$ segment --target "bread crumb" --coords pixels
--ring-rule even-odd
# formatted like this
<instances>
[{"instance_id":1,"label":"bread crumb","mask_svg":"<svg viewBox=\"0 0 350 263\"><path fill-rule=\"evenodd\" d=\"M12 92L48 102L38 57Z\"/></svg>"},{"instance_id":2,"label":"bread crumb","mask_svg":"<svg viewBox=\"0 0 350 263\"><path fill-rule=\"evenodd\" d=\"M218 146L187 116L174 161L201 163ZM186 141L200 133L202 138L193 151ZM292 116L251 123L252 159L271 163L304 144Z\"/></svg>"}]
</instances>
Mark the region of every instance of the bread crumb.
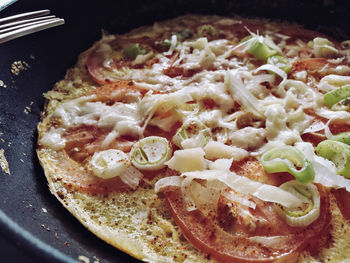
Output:
<instances>
[{"instance_id":1,"label":"bread crumb","mask_svg":"<svg viewBox=\"0 0 350 263\"><path fill-rule=\"evenodd\" d=\"M28 113L31 112L31 108L28 106L26 106L24 110L25 115L26 114L30 114Z\"/></svg>"},{"instance_id":2,"label":"bread crumb","mask_svg":"<svg viewBox=\"0 0 350 263\"><path fill-rule=\"evenodd\" d=\"M51 229L43 224L41 224L41 227L47 231L51 231Z\"/></svg>"},{"instance_id":3,"label":"bread crumb","mask_svg":"<svg viewBox=\"0 0 350 263\"><path fill-rule=\"evenodd\" d=\"M70 246L70 242L69 241L65 241L64 244L65 246L69 247Z\"/></svg>"},{"instance_id":4,"label":"bread crumb","mask_svg":"<svg viewBox=\"0 0 350 263\"><path fill-rule=\"evenodd\" d=\"M0 166L3 171L4 172L10 175L10 172L8 163L5 157L5 153L4 149L0 149Z\"/></svg>"},{"instance_id":5,"label":"bread crumb","mask_svg":"<svg viewBox=\"0 0 350 263\"><path fill-rule=\"evenodd\" d=\"M88 259L86 256L80 255L78 258L79 260L85 263L90 263L89 257Z\"/></svg>"},{"instance_id":6,"label":"bread crumb","mask_svg":"<svg viewBox=\"0 0 350 263\"><path fill-rule=\"evenodd\" d=\"M0 87L7 88L7 85L3 82L5 81L0 80Z\"/></svg>"},{"instance_id":7,"label":"bread crumb","mask_svg":"<svg viewBox=\"0 0 350 263\"><path fill-rule=\"evenodd\" d=\"M26 69L30 68L30 65L24 61L18 60L20 61L14 61L11 65L11 72L12 74L17 76L19 75L21 71L28 70Z\"/></svg>"}]
</instances>

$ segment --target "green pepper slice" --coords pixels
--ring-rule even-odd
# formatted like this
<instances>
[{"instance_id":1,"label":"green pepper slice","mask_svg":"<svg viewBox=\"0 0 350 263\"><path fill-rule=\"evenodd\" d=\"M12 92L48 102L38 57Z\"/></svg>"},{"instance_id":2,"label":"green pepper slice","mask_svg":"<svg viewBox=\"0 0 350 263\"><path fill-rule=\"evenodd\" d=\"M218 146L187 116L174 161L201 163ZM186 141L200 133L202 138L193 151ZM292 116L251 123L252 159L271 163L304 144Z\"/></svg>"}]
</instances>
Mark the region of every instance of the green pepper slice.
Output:
<instances>
[{"instance_id":1,"label":"green pepper slice","mask_svg":"<svg viewBox=\"0 0 350 263\"><path fill-rule=\"evenodd\" d=\"M296 148L291 146L279 146L281 147L276 147L264 153L260 159L260 161L263 167L268 173L287 172L291 174L295 177L297 181L304 184L312 182L314 179L315 174L311 164L306 158L303 153Z\"/></svg>"},{"instance_id":2,"label":"green pepper slice","mask_svg":"<svg viewBox=\"0 0 350 263\"><path fill-rule=\"evenodd\" d=\"M348 178L350 177L350 146L344 143L338 141L330 140L324 140L318 144L315 150L317 155L321 156L333 162L334 163L338 174Z\"/></svg>"}]
</instances>

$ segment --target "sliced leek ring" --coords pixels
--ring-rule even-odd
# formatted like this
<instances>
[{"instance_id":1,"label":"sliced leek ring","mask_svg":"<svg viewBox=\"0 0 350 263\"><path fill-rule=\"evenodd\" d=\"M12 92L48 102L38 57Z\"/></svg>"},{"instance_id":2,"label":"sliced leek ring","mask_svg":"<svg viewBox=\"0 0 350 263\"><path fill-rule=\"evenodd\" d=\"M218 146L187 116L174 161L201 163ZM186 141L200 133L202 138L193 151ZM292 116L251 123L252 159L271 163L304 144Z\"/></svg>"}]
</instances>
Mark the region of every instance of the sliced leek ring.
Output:
<instances>
[{"instance_id":1,"label":"sliced leek ring","mask_svg":"<svg viewBox=\"0 0 350 263\"><path fill-rule=\"evenodd\" d=\"M323 95L324 102L329 108L333 109L334 105L335 107L335 109L341 110L343 106L345 109L349 102L350 101L346 99L350 97L350 85L346 85L331 91Z\"/></svg>"},{"instance_id":2,"label":"sliced leek ring","mask_svg":"<svg viewBox=\"0 0 350 263\"><path fill-rule=\"evenodd\" d=\"M342 132L344 133L340 133L331 137L330 140L333 140L344 143L348 145L350 145L350 132Z\"/></svg>"},{"instance_id":3,"label":"sliced leek ring","mask_svg":"<svg viewBox=\"0 0 350 263\"><path fill-rule=\"evenodd\" d=\"M270 57L278 54L278 52L277 51L272 49L269 47L259 39L256 39L251 42L249 47L248 49L248 53L252 55L256 58L260 60L264 60L265 61Z\"/></svg>"},{"instance_id":4,"label":"sliced leek ring","mask_svg":"<svg viewBox=\"0 0 350 263\"><path fill-rule=\"evenodd\" d=\"M195 119L188 119L177 131L175 135L173 136L172 141L174 144L180 148L184 148L182 143L186 140L191 139L195 139L201 142L198 145L204 147L209 141L211 137L211 134L210 129L201 122Z\"/></svg>"},{"instance_id":5,"label":"sliced leek ring","mask_svg":"<svg viewBox=\"0 0 350 263\"><path fill-rule=\"evenodd\" d=\"M275 204L275 208L277 212L287 223L289 225L293 227L304 227L309 225L313 222L319 217L320 211L320 196L317 187L311 183L307 184L303 184L295 180L289 181L281 185L280 188L291 193L301 200L304 206L293 210L278 204Z\"/></svg>"},{"instance_id":6,"label":"sliced leek ring","mask_svg":"<svg viewBox=\"0 0 350 263\"><path fill-rule=\"evenodd\" d=\"M114 149L104 150L106 151L95 152L90 161L88 165L89 170L91 170L95 176L105 179L109 179L114 177L119 176L125 172L127 168L131 165L131 163L127 154L120 150Z\"/></svg>"},{"instance_id":7,"label":"sliced leek ring","mask_svg":"<svg viewBox=\"0 0 350 263\"><path fill-rule=\"evenodd\" d=\"M192 116L194 116L198 114L199 112L199 105L196 103L183 103L185 104L178 105L174 110L179 119L183 121Z\"/></svg>"},{"instance_id":8,"label":"sliced leek ring","mask_svg":"<svg viewBox=\"0 0 350 263\"><path fill-rule=\"evenodd\" d=\"M159 170L165 166L165 162L169 160L171 156L172 152L169 142L166 138L161 137L157 136L151 136L142 139L135 143L131 150L130 155L132 164L137 168L141 170Z\"/></svg>"},{"instance_id":9,"label":"sliced leek ring","mask_svg":"<svg viewBox=\"0 0 350 263\"><path fill-rule=\"evenodd\" d=\"M288 74L291 70L292 69L292 65L289 59L286 57L278 55L273 55L275 56L268 57L267 62L267 63L275 66L279 68Z\"/></svg>"},{"instance_id":10,"label":"sliced leek ring","mask_svg":"<svg viewBox=\"0 0 350 263\"><path fill-rule=\"evenodd\" d=\"M338 174L348 178L350 178L350 146L347 144L339 141L333 140L324 140L318 144L315 150L316 154L333 162L336 168Z\"/></svg>"}]
</instances>

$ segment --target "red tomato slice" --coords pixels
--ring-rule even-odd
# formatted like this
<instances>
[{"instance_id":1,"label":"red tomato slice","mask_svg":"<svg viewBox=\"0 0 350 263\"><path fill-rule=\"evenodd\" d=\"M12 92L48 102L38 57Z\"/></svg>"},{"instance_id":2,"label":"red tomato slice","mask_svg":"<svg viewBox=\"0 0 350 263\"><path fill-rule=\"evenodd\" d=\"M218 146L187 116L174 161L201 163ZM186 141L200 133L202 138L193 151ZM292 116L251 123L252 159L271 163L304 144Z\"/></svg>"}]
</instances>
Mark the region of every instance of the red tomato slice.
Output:
<instances>
[{"instance_id":1,"label":"red tomato slice","mask_svg":"<svg viewBox=\"0 0 350 263\"><path fill-rule=\"evenodd\" d=\"M101 51L96 50L98 49L94 49L89 55L87 59L86 64L88 71L91 76L97 83L101 84L105 84L117 81L119 80L118 76L111 71L110 70L106 70L103 66L103 62L105 61L105 54Z\"/></svg>"},{"instance_id":2,"label":"red tomato slice","mask_svg":"<svg viewBox=\"0 0 350 263\"><path fill-rule=\"evenodd\" d=\"M95 176L87 169L85 164L88 158L96 152L107 149L101 149L101 144L110 131L110 130L101 129L96 126L91 126L81 125L83 126L73 127L67 130L63 136L67 142L64 151L58 152L55 159L59 168L59 172L64 182L73 188L92 193L107 193L113 191L128 189L128 186L123 183L119 177L108 179L102 179ZM131 81L119 81L115 83L104 86L86 95L96 94L94 101L99 101L108 104L113 104L119 101L125 102L134 96L143 96L144 91L136 88ZM129 152L136 138L121 137L114 140L108 147L108 149L118 149L125 152Z\"/></svg>"},{"instance_id":3,"label":"red tomato slice","mask_svg":"<svg viewBox=\"0 0 350 263\"><path fill-rule=\"evenodd\" d=\"M217 218L203 215L199 210L191 211L187 211L185 203L182 198L181 189L176 187L169 187L164 191L168 207L176 223L181 229L188 240L198 249L212 257L219 262L271 262L278 259L285 259L295 255L300 250L305 248L309 249L316 249L316 244L320 236L323 236L328 231L330 218L329 211L329 202L327 193L320 185L319 188L321 199L321 214L317 220L307 227L301 228L294 228L286 225L275 213L271 204L264 202L259 202L256 211L266 219L265 225L254 233L250 235L244 234L242 229L235 232L226 231L220 225ZM238 223L235 227L241 227Z\"/></svg>"},{"instance_id":4,"label":"red tomato slice","mask_svg":"<svg viewBox=\"0 0 350 263\"><path fill-rule=\"evenodd\" d=\"M58 180L61 180L65 185L70 187L74 189L93 194L107 194L114 191L122 191L127 190L130 188L122 182L119 176L111 179L102 179L95 176L89 171L85 168L82 167L81 163L75 161L64 151L60 151L55 153L54 160L57 171L58 176L59 176Z\"/></svg>"},{"instance_id":5,"label":"red tomato slice","mask_svg":"<svg viewBox=\"0 0 350 263\"><path fill-rule=\"evenodd\" d=\"M327 66L330 63L324 58L310 58L306 59L298 60L292 64L292 72L296 72L305 70L306 71L309 73L314 73Z\"/></svg>"},{"instance_id":6,"label":"red tomato slice","mask_svg":"<svg viewBox=\"0 0 350 263\"><path fill-rule=\"evenodd\" d=\"M347 220L350 220L350 194L346 189L342 188L340 189L332 189L332 193L335 197L337 202L337 204L343 215Z\"/></svg>"},{"instance_id":7,"label":"red tomato slice","mask_svg":"<svg viewBox=\"0 0 350 263\"><path fill-rule=\"evenodd\" d=\"M127 39L118 37L108 43L109 44L112 50L108 51L102 48L101 49L101 45L97 45L90 53L87 58L86 63L87 68L89 73L93 79L97 82L101 84L106 84L116 82L122 79L122 73L118 74L118 70L124 67L131 68L149 68L158 60L154 59L150 59L145 62L146 63L133 65L132 63L133 61L123 56L123 50L134 44L138 43L144 48L150 51L156 52L153 45L156 40L152 40L148 37L133 39ZM107 43L104 43L105 46Z\"/></svg>"},{"instance_id":8,"label":"red tomato slice","mask_svg":"<svg viewBox=\"0 0 350 263\"><path fill-rule=\"evenodd\" d=\"M319 145L317 144L328 138L324 135L324 129L317 132L313 132L302 134L301 136L303 140L304 141L312 143L315 146ZM331 122L328 127L332 134L336 135L337 134L350 131L350 124L345 123L341 123ZM325 124L327 123L328 119L323 118L319 116L316 116L314 112L310 111L306 113L315 117L315 121L320 121Z\"/></svg>"},{"instance_id":9,"label":"red tomato slice","mask_svg":"<svg viewBox=\"0 0 350 263\"><path fill-rule=\"evenodd\" d=\"M253 201L257 204L255 210L233 202L221 196L219 200L217 212L211 213L205 215L198 210L187 212L187 207L183 198L179 187L169 187L164 190L167 205L176 223L181 229L188 240L198 249L212 257L219 262L271 262L278 259L286 260L296 256L300 250L305 249L315 252L319 238L328 232L330 220L328 192L321 185L317 185L321 199L321 213L318 219L307 227L292 227L286 224L284 220L280 218L275 211L272 203L263 201L250 196L248 201ZM240 175L249 177L250 179L274 185L278 185L293 178L284 173L272 174L267 174L256 159L249 158L233 165L232 169ZM258 221L251 221L255 227L251 228L250 221L246 221L239 215L246 215L248 211ZM236 210L235 219L229 212L230 209Z\"/></svg>"}]
</instances>

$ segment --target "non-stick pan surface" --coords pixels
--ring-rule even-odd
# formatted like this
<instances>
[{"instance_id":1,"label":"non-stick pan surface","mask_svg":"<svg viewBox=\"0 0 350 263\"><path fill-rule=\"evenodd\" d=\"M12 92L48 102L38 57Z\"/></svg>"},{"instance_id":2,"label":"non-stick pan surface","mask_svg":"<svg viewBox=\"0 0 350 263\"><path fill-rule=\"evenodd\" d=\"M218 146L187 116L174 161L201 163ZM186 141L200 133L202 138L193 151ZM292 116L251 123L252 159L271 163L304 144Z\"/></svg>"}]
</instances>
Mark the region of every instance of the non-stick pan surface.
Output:
<instances>
[{"instance_id":1,"label":"non-stick pan surface","mask_svg":"<svg viewBox=\"0 0 350 263\"><path fill-rule=\"evenodd\" d=\"M89 258L91 262L139 262L109 246L89 232L72 216L66 211L48 190L47 183L35 153L37 135L36 128L44 102L43 93L51 89L54 83L64 76L66 69L73 66L79 54L101 37L101 29L105 29L112 33L124 33L132 28L188 13L198 13L227 15L232 13L276 19L284 19L301 23L310 28L317 29L342 39L344 33L349 33L348 12L347 3L338 1L257 1L227 1L204 0L188 1L184 0L154 1L147 0L111 1L104 0L94 1L79 0L41 1L20 0L1 12L0 17L22 12L43 9L49 9L57 16L65 19L65 25L37 33L0 45L0 79L7 87L0 86L0 149L4 149L10 168L10 175L0 171L0 255L7 255L13 252L18 252L9 262L16 262L17 257L26 262L63 262L76 261L81 255ZM25 61L30 67L16 75L10 72L13 61ZM11 244L10 250L4 251Z\"/></svg>"}]
</instances>

